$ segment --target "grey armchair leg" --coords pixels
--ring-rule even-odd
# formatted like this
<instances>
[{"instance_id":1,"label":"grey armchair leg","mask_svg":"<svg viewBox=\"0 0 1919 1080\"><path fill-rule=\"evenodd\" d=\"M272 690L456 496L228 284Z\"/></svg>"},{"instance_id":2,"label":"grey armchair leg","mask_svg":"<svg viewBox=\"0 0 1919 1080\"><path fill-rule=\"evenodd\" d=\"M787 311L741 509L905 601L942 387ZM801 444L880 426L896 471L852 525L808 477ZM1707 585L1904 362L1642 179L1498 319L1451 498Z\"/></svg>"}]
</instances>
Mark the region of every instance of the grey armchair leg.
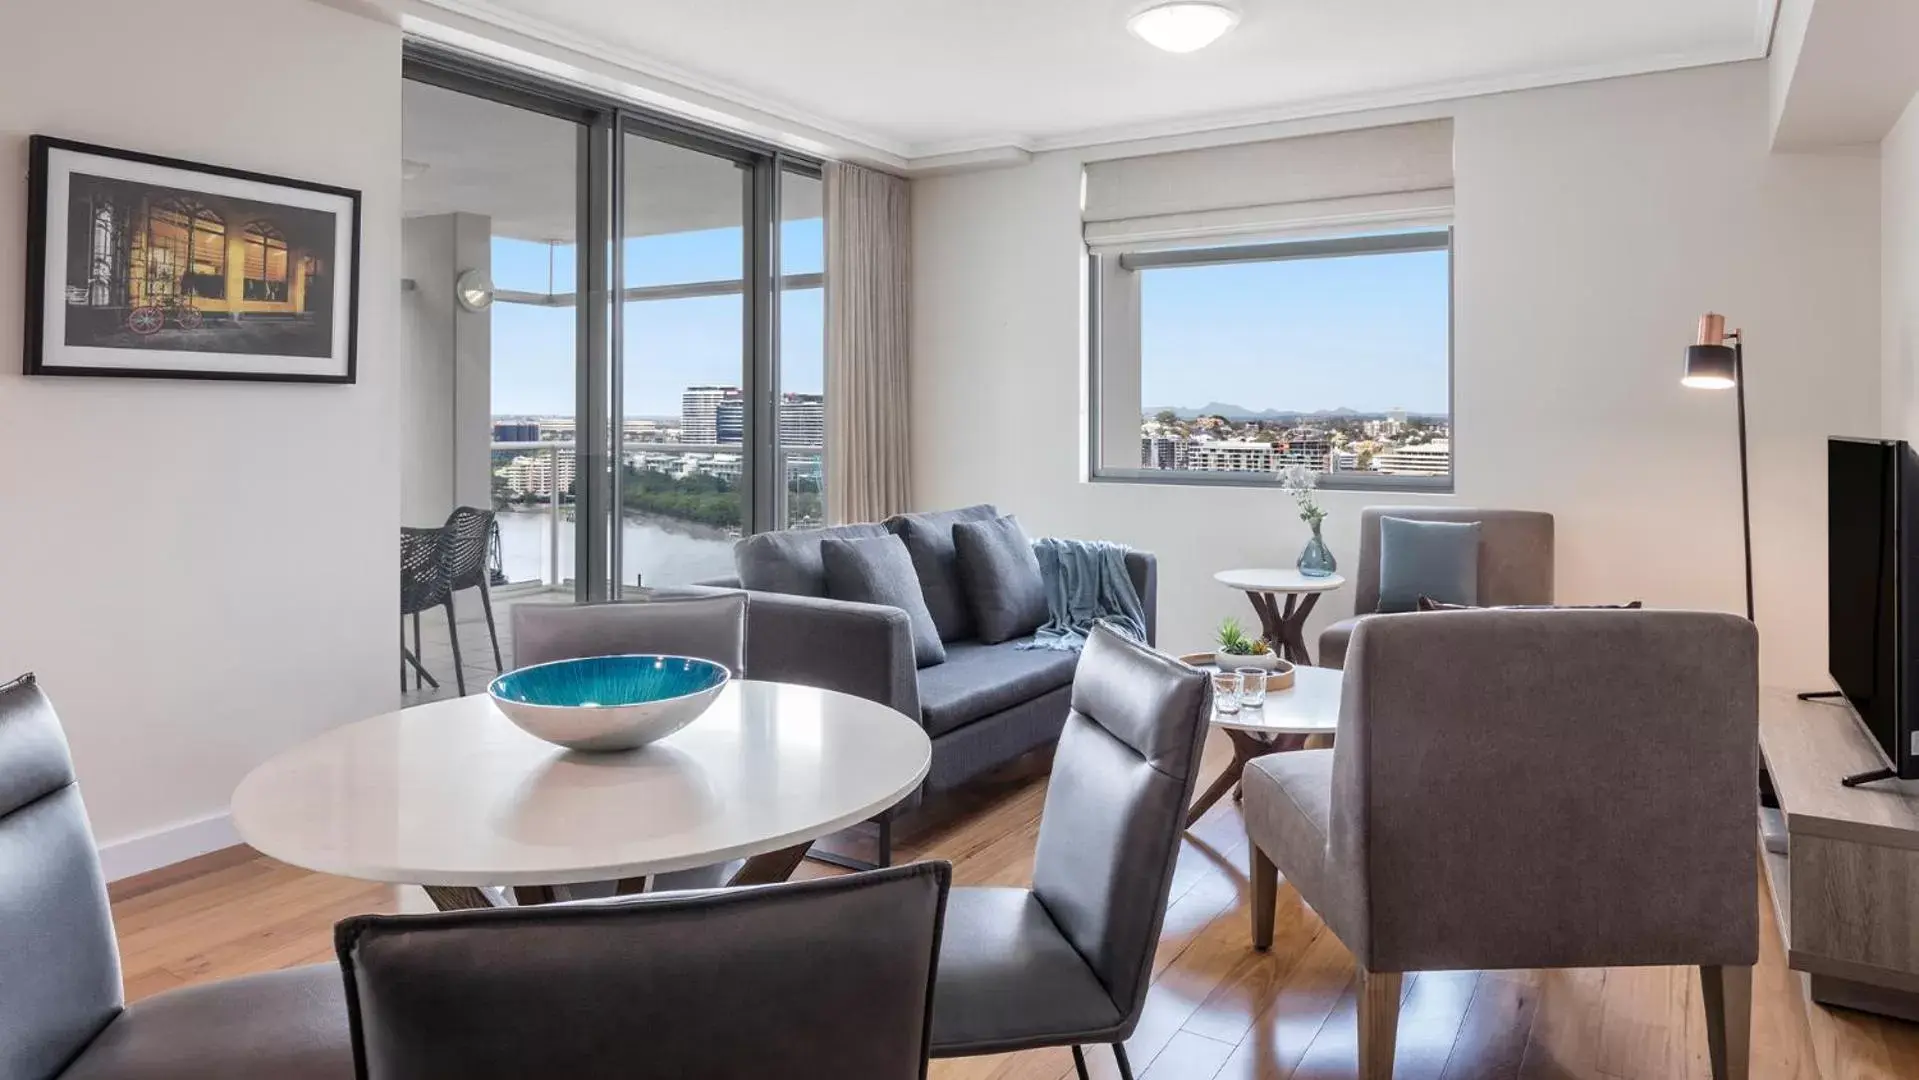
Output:
<instances>
[{"instance_id":1,"label":"grey armchair leg","mask_svg":"<svg viewBox=\"0 0 1919 1080\"><path fill-rule=\"evenodd\" d=\"M1396 1032L1404 979L1401 973L1368 971L1362 967L1359 972L1358 1017L1359 1080L1391 1080L1396 1048Z\"/></svg>"},{"instance_id":2,"label":"grey armchair leg","mask_svg":"<svg viewBox=\"0 0 1919 1080\"><path fill-rule=\"evenodd\" d=\"M1699 969L1707 1024L1707 1040L1714 1080L1748 1080L1750 1068L1752 989L1752 967L1703 966Z\"/></svg>"},{"instance_id":3,"label":"grey armchair leg","mask_svg":"<svg viewBox=\"0 0 1919 1080\"><path fill-rule=\"evenodd\" d=\"M1123 1043L1114 1043L1112 1047L1122 1080L1133 1080L1133 1076ZM1078 1080L1091 1080L1082 1047L1074 1044L1071 1049Z\"/></svg>"},{"instance_id":4,"label":"grey armchair leg","mask_svg":"<svg viewBox=\"0 0 1919 1080\"><path fill-rule=\"evenodd\" d=\"M1276 908L1277 874L1276 864L1254 843L1251 847L1251 873L1252 895L1251 899L1252 943L1256 950L1267 951L1272 944Z\"/></svg>"}]
</instances>

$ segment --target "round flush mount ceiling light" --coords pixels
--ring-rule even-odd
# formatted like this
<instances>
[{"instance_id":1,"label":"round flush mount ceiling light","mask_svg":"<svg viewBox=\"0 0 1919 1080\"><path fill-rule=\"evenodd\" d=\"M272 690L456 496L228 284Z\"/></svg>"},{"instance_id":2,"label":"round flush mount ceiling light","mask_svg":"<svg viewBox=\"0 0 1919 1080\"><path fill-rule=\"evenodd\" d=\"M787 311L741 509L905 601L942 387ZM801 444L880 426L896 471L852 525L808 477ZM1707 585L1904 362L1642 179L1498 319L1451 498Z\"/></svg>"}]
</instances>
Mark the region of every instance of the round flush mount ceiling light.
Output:
<instances>
[{"instance_id":1,"label":"round flush mount ceiling light","mask_svg":"<svg viewBox=\"0 0 1919 1080\"><path fill-rule=\"evenodd\" d=\"M1189 53L1203 48L1217 40L1235 26L1239 20L1239 13L1227 4L1194 0L1175 0L1149 7L1134 14L1128 21L1128 28L1135 36L1160 49L1175 53Z\"/></svg>"}]
</instances>

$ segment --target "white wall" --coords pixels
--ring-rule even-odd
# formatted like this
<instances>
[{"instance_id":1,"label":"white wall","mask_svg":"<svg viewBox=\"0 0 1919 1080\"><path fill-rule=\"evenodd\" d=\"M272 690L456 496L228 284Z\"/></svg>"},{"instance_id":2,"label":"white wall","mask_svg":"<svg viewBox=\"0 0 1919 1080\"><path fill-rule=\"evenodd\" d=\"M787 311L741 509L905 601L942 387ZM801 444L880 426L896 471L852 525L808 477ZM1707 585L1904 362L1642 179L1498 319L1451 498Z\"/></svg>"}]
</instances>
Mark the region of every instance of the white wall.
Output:
<instances>
[{"instance_id":1,"label":"white wall","mask_svg":"<svg viewBox=\"0 0 1919 1080\"><path fill-rule=\"evenodd\" d=\"M115 875L140 870L232 841L224 818L232 788L253 764L322 730L396 705L395 596L399 466L396 457L400 37L396 27L303 0L65 0L57 4L10 4L0 22L0 217L0 461L0 673L35 670L61 711L96 832ZM151 380L25 378L19 374L27 137L36 132L345 186L364 192L357 386L312 386Z\"/></svg>"},{"instance_id":2,"label":"white wall","mask_svg":"<svg viewBox=\"0 0 1919 1080\"><path fill-rule=\"evenodd\" d=\"M1742 604L1733 398L1679 387L1683 353L1702 311L1725 311L1751 335L1748 357L1760 617L1768 677L1811 682L1823 673L1823 440L1829 435L1878 433L1878 163L1868 158L1770 155L1766 66L1759 62L1503 95L1341 119L1348 127L1450 114L1456 119L1456 503L1546 509L1559 517L1558 594L1568 603L1642 599L1651 605L1739 610ZM1085 326L1078 213L1083 152L1057 152L1015 169L934 177L915 181L913 387L915 502L927 507L990 500L1022 516L1034 532L1113 538L1159 553L1162 645L1200 649L1220 615L1248 616L1243 600L1210 581L1216 569L1291 563L1307 534L1278 491L1091 484L1081 482ZM1355 560L1357 510L1381 498L1334 492L1327 538L1345 565ZM1351 611L1349 589L1322 602L1314 627ZM1267 137L1328 128L1325 121L1239 133Z\"/></svg>"},{"instance_id":3,"label":"white wall","mask_svg":"<svg viewBox=\"0 0 1919 1080\"><path fill-rule=\"evenodd\" d=\"M1919 440L1919 97L1914 98L1881 146L1882 290L1882 409L1884 428L1889 435Z\"/></svg>"},{"instance_id":4,"label":"white wall","mask_svg":"<svg viewBox=\"0 0 1919 1080\"><path fill-rule=\"evenodd\" d=\"M441 524L457 505L489 506L491 477L491 314L469 311L456 302L453 289L460 274L469 268L490 275L491 223L484 215L453 213L408 218L402 222L401 275L411 284L402 294L401 423L401 515L405 525L430 526Z\"/></svg>"}]
</instances>

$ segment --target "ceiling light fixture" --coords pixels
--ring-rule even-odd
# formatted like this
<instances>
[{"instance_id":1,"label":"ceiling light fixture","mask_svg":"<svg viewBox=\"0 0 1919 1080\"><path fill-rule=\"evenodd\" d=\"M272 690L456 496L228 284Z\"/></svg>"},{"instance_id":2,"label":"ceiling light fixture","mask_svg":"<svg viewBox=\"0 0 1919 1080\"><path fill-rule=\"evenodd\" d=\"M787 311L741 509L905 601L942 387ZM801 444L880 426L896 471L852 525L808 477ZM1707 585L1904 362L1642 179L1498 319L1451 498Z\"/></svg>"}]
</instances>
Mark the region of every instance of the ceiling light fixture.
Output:
<instances>
[{"instance_id":1,"label":"ceiling light fixture","mask_svg":"<svg viewBox=\"0 0 1919 1080\"><path fill-rule=\"evenodd\" d=\"M1135 36L1160 49L1175 53L1190 53L1210 45L1234 27L1239 20L1239 12L1222 3L1193 0L1176 0L1149 7L1133 15L1128 21L1128 28Z\"/></svg>"}]
</instances>

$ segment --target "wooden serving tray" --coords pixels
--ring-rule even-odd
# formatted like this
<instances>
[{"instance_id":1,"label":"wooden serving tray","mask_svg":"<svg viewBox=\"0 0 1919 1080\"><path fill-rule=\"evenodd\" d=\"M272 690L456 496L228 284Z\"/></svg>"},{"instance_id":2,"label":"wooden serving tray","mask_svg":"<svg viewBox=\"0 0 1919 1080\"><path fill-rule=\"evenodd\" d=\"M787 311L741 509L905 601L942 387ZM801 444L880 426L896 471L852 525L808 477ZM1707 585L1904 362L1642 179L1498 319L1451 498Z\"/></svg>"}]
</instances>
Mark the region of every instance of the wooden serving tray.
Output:
<instances>
[{"instance_id":1,"label":"wooden serving tray","mask_svg":"<svg viewBox=\"0 0 1919 1080\"><path fill-rule=\"evenodd\" d=\"M1295 667L1291 662L1281 659L1277 668L1267 674L1267 692L1273 692L1291 689L1295 684ZM1218 670L1213 652L1180 655L1178 660L1195 667L1210 670Z\"/></svg>"}]
</instances>

